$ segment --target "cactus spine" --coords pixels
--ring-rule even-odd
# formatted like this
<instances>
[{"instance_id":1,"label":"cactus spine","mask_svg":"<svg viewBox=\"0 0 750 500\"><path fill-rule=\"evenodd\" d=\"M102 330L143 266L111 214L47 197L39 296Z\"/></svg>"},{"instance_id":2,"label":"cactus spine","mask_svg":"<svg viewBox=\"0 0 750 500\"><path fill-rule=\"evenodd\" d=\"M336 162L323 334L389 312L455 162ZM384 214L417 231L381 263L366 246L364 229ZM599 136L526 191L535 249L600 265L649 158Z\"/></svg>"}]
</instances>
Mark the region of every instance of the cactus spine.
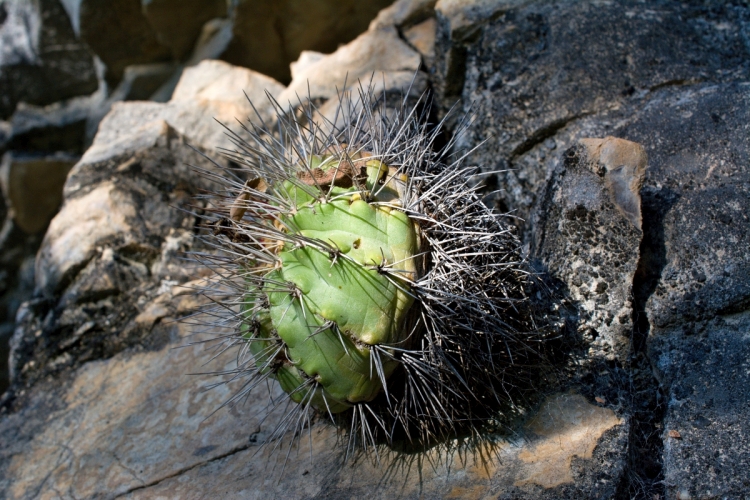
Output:
<instances>
[{"instance_id":1,"label":"cactus spine","mask_svg":"<svg viewBox=\"0 0 750 500\"><path fill-rule=\"evenodd\" d=\"M204 239L219 251L198 255L203 262L216 270L216 284L207 290L214 302L212 317L227 316L235 333L220 340L240 353L232 378L246 377L246 385L234 398L238 400L271 377L296 404L274 431L273 438L293 427L308 426L312 411L349 424L350 443L373 444L402 437L422 443L515 413L517 388L538 370L543 336L535 326L526 297L528 272L518 252L519 243L508 225L482 203L477 186L471 182L478 170L451 155L453 140L438 149L441 127L428 125L429 108L422 97L409 106L406 98L395 108L365 87L356 99L345 93L336 119L328 122L308 103L294 116L279 107L275 128L256 126L246 129L250 137L234 136L237 149L228 156L241 167L222 175L207 173L224 186L212 199L206 223L213 229Z\"/></svg>"}]
</instances>

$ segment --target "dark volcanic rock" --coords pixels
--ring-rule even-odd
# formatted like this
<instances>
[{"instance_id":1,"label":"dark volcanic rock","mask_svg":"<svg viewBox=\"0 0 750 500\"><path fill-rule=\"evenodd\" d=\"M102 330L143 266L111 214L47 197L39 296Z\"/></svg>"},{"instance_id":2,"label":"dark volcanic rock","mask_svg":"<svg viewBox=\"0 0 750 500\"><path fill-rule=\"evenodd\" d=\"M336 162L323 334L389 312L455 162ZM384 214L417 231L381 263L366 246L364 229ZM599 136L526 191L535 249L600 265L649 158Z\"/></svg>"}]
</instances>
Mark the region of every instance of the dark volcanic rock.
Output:
<instances>
[{"instance_id":1,"label":"dark volcanic rock","mask_svg":"<svg viewBox=\"0 0 750 500\"><path fill-rule=\"evenodd\" d=\"M631 462L620 495L740 495L747 447L739 446L707 477L697 471L707 463L688 450L702 449L725 456L715 434L694 431L680 453L673 452L681 443L666 432L691 427L697 407L711 399L718 386L735 387L732 403L703 415L737 443L747 440L746 419L734 423L719 417L720 410L732 415L748 405L750 394L729 375L743 370L745 326L725 327L723 318L746 311L750 305L748 166L750 50L746 37L750 26L750 8L746 2L693 3L670 1L649 2L526 2L507 1L487 4L480 2L438 2L437 87L446 106L459 97L472 104L477 116L462 145L471 147L488 140L470 159L487 171L506 170L488 178L489 186L499 190L492 202L527 220L534 209L552 218L571 198L544 205L561 180L556 169L561 145L570 145L585 137L615 136L642 144L649 157L649 169L642 192L643 235L639 250L627 262L637 261L637 270L622 287L632 286L632 324L627 413L631 414ZM564 257L566 245L585 246L585 238L573 239L549 231L534 218L520 224L523 237L532 242L541 230L559 241L544 243ZM711 339L712 348L693 375L684 363L698 354L699 334ZM552 262L551 273L567 284L588 279ZM611 226L592 219L589 226L603 231L602 238L609 238ZM576 297L576 307L586 310L587 297ZM692 385L688 391L675 382L689 379Z\"/></svg>"},{"instance_id":2,"label":"dark volcanic rock","mask_svg":"<svg viewBox=\"0 0 750 500\"><path fill-rule=\"evenodd\" d=\"M643 247L642 277L635 295L651 325L648 347L667 401L665 425L664 473L669 496L685 490L693 497L738 497L749 492L745 471L750 461L750 426L746 417L750 402L748 371L750 322L746 318L750 300L750 161L750 83L714 85L707 84L664 89L617 131L642 142L650 152L650 168L643 192L645 237ZM683 438L670 437L670 430L676 430Z\"/></svg>"},{"instance_id":3,"label":"dark volcanic rock","mask_svg":"<svg viewBox=\"0 0 750 500\"><path fill-rule=\"evenodd\" d=\"M6 0L0 3L0 110L0 119L10 116L20 101L38 105L46 105L56 101L94 92L98 86L92 56L85 46L76 38L67 15L59 0Z\"/></svg>"},{"instance_id":4,"label":"dark volcanic rock","mask_svg":"<svg viewBox=\"0 0 750 500\"><path fill-rule=\"evenodd\" d=\"M745 498L750 489L750 425L748 419L750 405L750 313L745 312L718 316L711 320L658 331L658 337L650 343L658 371L662 374L661 382L666 387L669 404L663 427L664 450L663 454L665 482L668 498ZM686 337L683 329L689 325L696 332Z\"/></svg>"},{"instance_id":5,"label":"dark volcanic rock","mask_svg":"<svg viewBox=\"0 0 750 500\"><path fill-rule=\"evenodd\" d=\"M664 328L671 324L685 324L723 314L746 310L750 305L750 149L750 82L718 85L706 84L673 88L657 94L637 116L618 129L624 134L644 143L648 150L652 166L644 189L645 208L658 223L660 233L652 235L655 266L662 267L660 280L648 302L648 317L656 328Z\"/></svg>"},{"instance_id":6,"label":"dark volcanic rock","mask_svg":"<svg viewBox=\"0 0 750 500\"><path fill-rule=\"evenodd\" d=\"M546 152L545 141L569 124L584 117L613 110L660 87L706 81L725 81L746 79L750 68L750 47L745 36L750 28L750 8L743 2L689 3L663 0L645 5L637 1L597 2L560 0L551 2L498 2L474 22L467 22L471 10L443 11L437 6L440 23L438 41L443 99L449 105L461 96L467 105L472 104L477 116L466 142L472 145L491 137L491 142L471 158L488 171L510 168L498 176L498 184L503 190L495 199L501 210L511 209L525 219L536 199L536 194L548 171L536 155Z\"/></svg>"},{"instance_id":7,"label":"dark volcanic rock","mask_svg":"<svg viewBox=\"0 0 750 500\"><path fill-rule=\"evenodd\" d=\"M310 52L297 63L295 82L286 92L276 83L214 60L187 70L170 103L126 103L113 106L98 137L66 184L64 209L50 226L37 265L37 296L22 307L13 345L14 387L0 411L0 472L0 497L31 498L46 494L68 497L246 496L347 498L357 496L392 498L741 498L748 494L750 385L750 219L750 47L748 2L439 0L432 21L432 0L401 0L375 20L370 31L329 56ZM314 422L309 443L294 449L284 467L287 439L259 451L282 416L258 417L268 395L252 393L246 403L208 417L237 387L200 391L214 379L188 379L183 374L200 370L214 352L191 344L191 329L170 321L196 304L183 282L196 276L177 257L193 241L194 218L178 210L199 187L183 164L203 161L184 145L183 136L206 149L220 145L220 129L211 129L211 115L227 121L246 109L229 97L237 85L261 94L263 86L287 100L308 87L326 116L342 76L384 71L396 83L410 82L420 62L431 61L432 28L438 24L434 63L426 68L443 105L461 96L475 107L475 120L459 145L471 148L488 139L470 158L486 171L509 169L486 178L490 188L501 190L489 201L528 220L520 227L532 259L544 266L544 281L563 296L554 314L578 326L579 337L562 376L580 393L552 394L509 439L498 438L491 450L441 447L405 456L382 454L380 466L361 459L343 464L341 444L333 428ZM305 14L313 34L324 24ZM24 277L9 276L19 282L33 275L26 259ZM248 47L237 37L231 50ZM0 237L21 233L14 225ZM222 24L222 48L230 25ZM220 357L218 369L233 366ZM418 73L419 91L426 80Z\"/></svg>"},{"instance_id":8,"label":"dark volcanic rock","mask_svg":"<svg viewBox=\"0 0 750 500\"><path fill-rule=\"evenodd\" d=\"M604 139L585 139L565 153L562 166L555 170L538 207L538 214L534 221L535 233L532 254L540 260L546 271L564 283L579 311L578 330L589 347L588 357L615 360L626 365L631 350L630 341L633 328L632 285L638 262L641 238L640 191L646 168L646 155L641 146L632 142L610 137Z\"/></svg>"}]
</instances>

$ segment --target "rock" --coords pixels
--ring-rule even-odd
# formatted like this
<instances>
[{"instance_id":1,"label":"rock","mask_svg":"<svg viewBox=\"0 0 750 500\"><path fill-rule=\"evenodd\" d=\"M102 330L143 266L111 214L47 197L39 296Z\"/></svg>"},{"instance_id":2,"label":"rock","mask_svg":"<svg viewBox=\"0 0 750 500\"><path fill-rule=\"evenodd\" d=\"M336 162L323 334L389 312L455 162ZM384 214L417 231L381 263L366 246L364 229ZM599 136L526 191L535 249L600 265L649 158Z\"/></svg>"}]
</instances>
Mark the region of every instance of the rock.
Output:
<instances>
[{"instance_id":1,"label":"rock","mask_svg":"<svg viewBox=\"0 0 750 500\"><path fill-rule=\"evenodd\" d=\"M162 85L175 74L176 69L176 65L172 63L156 63L152 64L146 64L129 66L124 69L123 78L118 86L113 92L109 99L112 102L132 100L149 100L152 95L159 90Z\"/></svg>"},{"instance_id":2,"label":"rock","mask_svg":"<svg viewBox=\"0 0 750 500\"><path fill-rule=\"evenodd\" d=\"M150 100L158 102L166 102L171 99L173 92L179 81L185 67L193 66L204 60L219 58L226 49L232 38L232 25L230 20L218 18L209 21L203 26L202 30L194 49L189 59L175 71L171 77L158 89L151 95Z\"/></svg>"},{"instance_id":3,"label":"rock","mask_svg":"<svg viewBox=\"0 0 750 500\"><path fill-rule=\"evenodd\" d=\"M248 101L262 105L263 101L267 101L266 93L275 96L279 95L284 89L282 85L270 78L253 71L242 68L238 68L222 61L214 60L207 60L185 70L172 96L172 102L180 102L193 103L207 101L217 106L235 107L240 113L234 117L241 120L253 113Z\"/></svg>"},{"instance_id":4,"label":"rock","mask_svg":"<svg viewBox=\"0 0 750 500\"><path fill-rule=\"evenodd\" d=\"M750 115L750 83L678 86L655 94L648 107L620 130L655 152L650 155L654 167L647 179L644 190L651 223L648 239L652 265L660 275L647 304L648 317L653 326L659 329L745 310L750 303L750 216L747 209L750 205L750 175L745 168L750 149L746 140Z\"/></svg>"},{"instance_id":5,"label":"rock","mask_svg":"<svg viewBox=\"0 0 750 500\"><path fill-rule=\"evenodd\" d=\"M63 209L50 227L37 264L37 293L20 308L12 345L13 387L0 404L0 497L238 496L331 497L655 498L741 497L748 492L750 384L747 371L750 292L748 242L748 49L743 37L750 26L750 8L745 3L611 2L472 0L430 1L400 1L380 14L367 33L332 54L305 52L294 66L294 80L282 103L306 97L308 76L319 118L332 118L344 73L368 76L377 70L378 92L398 94L414 79L414 95L432 86L444 111L460 95L475 111L473 123L457 145L469 149L488 141L467 159L484 169L489 202L524 219L518 227L544 284L537 301L577 332L548 398L507 436L493 436L485 449L457 442L406 455L381 451L379 466L359 455L343 463L344 450L335 429L318 421L286 460L290 435L259 451L282 416L277 412L260 421L269 395L252 392L245 403L211 413L238 389L230 385L203 392L213 377L184 378L183 373L231 369L231 360L220 358L200 369L215 351L189 343L204 340L186 325L171 322L197 304L189 289L203 283L196 269L185 266L178 253L194 244L195 218L179 210L201 186L184 164L210 165L183 142L205 147L231 146L209 117L229 121L248 112L232 82L249 86L256 105L263 77L211 61L185 71L170 103L118 103L101 125L98 137L68 178ZM34 250L9 244L21 231L11 218L0 233L0 258L20 262ZM416 68L428 61L431 24L436 26L435 61L427 76ZM216 22L213 40L227 40L227 22ZM279 98L284 88L276 83L271 94Z\"/></svg>"},{"instance_id":6,"label":"rock","mask_svg":"<svg viewBox=\"0 0 750 500\"><path fill-rule=\"evenodd\" d=\"M6 147L13 150L34 154L52 154L63 152L72 155L81 155L93 138L93 130L99 122L92 123L92 119L104 101L104 92L99 91L89 96L75 98L41 107L20 103L10 121L11 128Z\"/></svg>"},{"instance_id":7,"label":"rock","mask_svg":"<svg viewBox=\"0 0 750 500\"><path fill-rule=\"evenodd\" d=\"M337 96L337 90L357 86L360 80L365 87L370 80L374 82L393 76L402 80L408 75L413 78L421 62L420 55L400 39L395 28L386 28L366 32L353 41L326 57L304 65L299 69L295 78L285 90L278 97L279 103L284 106L298 104L301 99L327 99Z\"/></svg>"},{"instance_id":8,"label":"rock","mask_svg":"<svg viewBox=\"0 0 750 500\"><path fill-rule=\"evenodd\" d=\"M726 374L741 370L734 353L747 348L718 319L746 310L748 303L745 213L747 185L741 165L746 162L748 49L742 37L750 25L750 9L743 3L701 5L661 0L650 10L635 2L474 2L437 3L438 29L434 83L445 109L461 96L476 118L458 144L468 150L487 140L469 159L489 172L501 171L487 178L488 187L498 192L487 199L499 209L520 217L519 230L533 250L539 229L557 240L535 248L553 248L564 258L549 265L552 276L562 282L561 290L577 296L574 279L585 280L563 267L566 245L585 245L585 240L572 240L538 225L533 213L547 213L552 193L562 192L557 164L561 145L575 144L584 137L616 136L640 143L648 154L650 167L641 192L642 239L636 252L637 235L627 238L632 254L622 254L630 271L624 274L621 291L632 287L632 320L626 321L619 336L627 335L627 323L632 321L630 354L623 343L615 360L591 369L607 376L583 376L583 392L629 386L620 396L631 416L630 459L621 495L699 496L712 495L737 496L743 488L733 479L744 474L728 464L709 478L696 471L705 469L708 449L726 455L715 434L691 432L685 447L667 431L690 429L698 407L710 400L717 386L738 387ZM735 402L713 413L704 408L699 412L735 442L745 442L747 428L719 418L719 411L734 414L750 402L750 395L738 388L734 392ZM698 351L698 333L712 339L706 367L683 368L683 361ZM747 452L741 445L725 463L746 463ZM615 238L610 231L591 220L595 237ZM577 311L593 309L580 296L572 302ZM681 380L690 380L693 387L674 386ZM728 362L717 372L717 359ZM686 450L705 449L696 456Z\"/></svg>"},{"instance_id":9,"label":"rock","mask_svg":"<svg viewBox=\"0 0 750 500\"><path fill-rule=\"evenodd\" d=\"M434 18L430 18L405 30L404 31L404 37L408 43L418 51L422 56L425 66L429 68L433 67L435 56L435 44L436 38L437 22Z\"/></svg>"},{"instance_id":10,"label":"rock","mask_svg":"<svg viewBox=\"0 0 750 500\"><path fill-rule=\"evenodd\" d=\"M152 328L152 334L167 338L167 342L156 348L135 347L108 360L88 362L57 383L46 382L24 398L24 410L1 419L0 428L4 435L17 435L20 439L0 446L0 489L7 498L27 498L37 491L80 497L127 495L131 498L180 497L243 497L262 490L264 496L340 498L363 494L379 482L378 494L390 498L411 498L418 493L432 497L502 494L501 498L582 498L611 496L622 472L618 467L628 426L610 410L594 406L578 395L559 395L548 400L524 432L527 440L500 441L475 454L435 447L420 460L382 452L379 465L368 459L342 463L344 452L333 426L317 424L311 429L312 451L306 437L286 462L287 438L274 450L273 444L259 449L283 416L278 410L265 419L250 409L266 407L268 400L265 390L252 393L244 404L213 412L239 388L237 383L204 390L213 380L211 376L189 377L185 373L201 371L213 353L201 344L190 345L189 329L167 321L180 311L170 299L170 311ZM37 465L31 470L25 467L31 460Z\"/></svg>"},{"instance_id":11,"label":"rock","mask_svg":"<svg viewBox=\"0 0 750 500\"><path fill-rule=\"evenodd\" d=\"M121 80L126 67L133 65L169 61L172 55L171 47L161 43L156 33L141 9L141 0L117 0L113 1L89 0L70 0L76 7L69 8L69 12L77 12L79 16L78 22L81 38L101 60L106 66L105 77L111 89Z\"/></svg>"},{"instance_id":12,"label":"rock","mask_svg":"<svg viewBox=\"0 0 750 500\"><path fill-rule=\"evenodd\" d=\"M434 8L437 0L397 0L391 5L380 11L375 19L370 23L369 30L375 30L393 26L401 28L407 28L416 24L421 23L429 18L434 16Z\"/></svg>"},{"instance_id":13,"label":"rock","mask_svg":"<svg viewBox=\"0 0 750 500\"><path fill-rule=\"evenodd\" d=\"M290 67L292 80L298 79L304 70L325 58L327 55L319 52L303 50L300 55L297 61L290 63Z\"/></svg>"},{"instance_id":14,"label":"rock","mask_svg":"<svg viewBox=\"0 0 750 500\"><path fill-rule=\"evenodd\" d=\"M0 181L2 185L3 195L9 208L9 213L21 230L28 234L33 234L44 230L60 206L62 199L62 189L68 172L76 162L78 158L65 155L49 156L44 157L23 155L9 152L4 155L0 169Z\"/></svg>"},{"instance_id":15,"label":"rock","mask_svg":"<svg viewBox=\"0 0 750 500\"><path fill-rule=\"evenodd\" d=\"M174 59L183 61L192 51L204 24L212 19L227 16L227 0L195 0L188 2L181 0L141 0L143 14L153 29L160 44L170 48Z\"/></svg>"},{"instance_id":16,"label":"rock","mask_svg":"<svg viewBox=\"0 0 750 500\"><path fill-rule=\"evenodd\" d=\"M196 42L193 52L187 62L186 65L194 65L206 59L218 59L221 54L225 51L232 37L232 25L230 20L221 18L216 18L205 23L201 30L200 36Z\"/></svg>"},{"instance_id":17,"label":"rock","mask_svg":"<svg viewBox=\"0 0 750 500\"><path fill-rule=\"evenodd\" d=\"M3 21L0 25L0 119L5 119L11 115L20 101L42 106L61 100L93 93L98 87L93 60L85 45L78 40L74 33L64 9L57 0L40 0L33 2L22 0L5 0L0 5L0 11Z\"/></svg>"},{"instance_id":18,"label":"rock","mask_svg":"<svg viewBox=\"0 0 750 500\"><path fill-rule=\"evenodd\" d=\"M624 365L628 363L633 325L632 285L639 259L639 247L641 242L640 189L643 182L647 160L643 148L636 143L612 137L601 139L584 139L565 153L562 167L555 171L539 204L531 255L539 259L547 272L565 284L569 297L578 307L578 329L588 346L588 357L617 360Z\"/></svg>"},{"instance_id":19,"label":"rock","mask_svg":"<svg viewBox=\"0 0 750 500\"><path fill-rule=\"evenodd\" d=\"M9 344L15 328L15 315L21 304L32 298L34 290L34 270L35 252L38 248L41 238L37 235L29 237L20 233L19 229L7 226L13 222L8 220L4 225L3 238L0 244L4 257L0 265L0 390L5 391L10 383L10 368L8 363L10 356L10 348Z\"/></svg>"},{"instance_id":20,"label":"rock","mask_svg":"<svg viewBox=\"0 0 750 500\"><path fill-rule=\"evenodd\" d=\"M169 103L137 102L119 102L113 104L110 112L100 125L98 133L92 145L83 156L83 162L96 162L115 154L124 154L142 146L135 137L140 137L148 143L152 140L150 134L138 135L137 131L143 127L151 127L157 121L164 120L186 137L190 143L208 150L216 150L221 147L233 149L233 145L222 127L216 125L216 120L228 124L256 116L243 91L250 96L264 119L269 117L273 112L265 92L276 98L284 87L270 78L247 69L235 67L221 61L206 61L195 67L187 69L177 86L175 97Z\"/></svg>"},{"instance_id":21,"label":"rock","mask_svg":"<svg viewBox=\"0 0 750 500\"><path fill-rule=\"evenodd\" d=\"M667 389L667 409L664 421L662 438L664 442L663 460L665 486L670 498L740 498L748 492L750 481L744 472L750 464L750 427L747 416L750 405L750 377L747 365L750 358L750 315L745 311L737 314L723 314L697 327L699 331L689 336L685 335L683 326L658 331L658 337L651 343L658 345L657 368L662 375L662 382Z\"/></svg>"},{"instance_id":22,"label":"rock","mask_svg":"<svg viewBox=\"0 0 750 500\"><path fill-rule=\"evenodd\" d=\"M223 135L223 129L212 120L212 115L229 120L249 113L251 109L242 92L228 92L227 81L246 86L248 94L258 101L265 89L278 93L282 87L270 78L214 60L186 70L172 102L164 104L138 102L117 104L101 124L94 142L70 173L64 189L65 204L49 226L36 263L36 286L39 298L20 313L22 323L13 342L13 370L17 377L32 381L47 369L57 370L91 359L105 357L143 340L149 329L143 326L143 318L135 319L158 290L161 281L185 281L187 271L179 262L179 251L191 244L193 217L179 208L190 201L196 190L207 186L189 165L211 169L213 165L188 145L218 147L221 143L211 139ZM257 108L262 114L271 106L261 101ZM210 137L200 134L213 126ZM42 328L39 338L32 333Z\"/></svg>"},{"instance_id":23,"label":"rock","mask_svg":"<svg viewBox=\"0 0 750 500\"><path fill-rule=\"evenodd\" d=\"M616 132L642 142L649 151L650 166L643 191L644 234L642 276L635 286L636 300L643 304L643 316L649 321L648 350L664 395L663 454L666 491L671 498L685 491L692 497L741 497L749 490L744 471L750 460L750 426L744 416L750 406L747 363L749 353L747 308L750 303L750 220L748 216L750 177L746 167L750 151L747 138L750 115L750 83L676 85L657 90L647 105L632 113ZM669 430L679 431L680 439L669 437Z\"/></svg>"},{"instance_id":24,"label":"rock","mask_svg":"<svg viewBox=\"0 0 750 500\"><path fill-rule=\"evenodd\" d=\"M151 327L135 321L139 308L160 293L160 287L165 281L176 283L187 281L190 269L179 262L179 252L191 243L195 218L187 210L198 190L208 188L208 181L199 178L189 165L211 169L213 165L185 143L185 139L162 120L156 120L130 131L131 147L113 148L109 156L84 157L70 172L65 189L65 203L50 225L38 255L36 265L36 283L37 299L25 305L19 313L19 325L12 341L11 372L16 380L33 381L46 374L95 359L110 357L128 346L157 344L164 340L149 336Z\"/></svg>"},{"instance_id":25,"label":"rock","mask_svg":"<svg viewBox=\"0 0 750 500\"><path fill-rule=\"evenodd\" d=\"M354 0L305 2L294 0L277 1L273 0L233 0L233 39L222 59L234 64L247 67L268 75L282 82L288 82L290 78L289 64L297 59L302 50L310 50L327 53L332 52L342 43L349 42L364 30L380 9L390 4L390 0L379 0L371 2L361 2Z\"/></svg>"},{"instance_id":26,"label":"rock","mask_svg":"<svg viewBox=\"0 0 750 500\"><path fill-rule=\"evenodd\" d=\"M748 27L747 7L739 4L707 6L664 0L650 11L637 2L606 3L563 1L558 2L484 1L437 2L439 24L437 47L438 89L446 108L462 97L465 110L472 106L476 117L463 144L470 147L492 137L491 145L482 148L469 159L488 171L504 170L496 179L501 190L495 197L496 207L526 219L548 174L554 166L546 141L589 116L604 114L629 102L639 102L661 87L701 81L729 81L747 78L750 50L741 40Z\"/></svg>"}]
</instances>

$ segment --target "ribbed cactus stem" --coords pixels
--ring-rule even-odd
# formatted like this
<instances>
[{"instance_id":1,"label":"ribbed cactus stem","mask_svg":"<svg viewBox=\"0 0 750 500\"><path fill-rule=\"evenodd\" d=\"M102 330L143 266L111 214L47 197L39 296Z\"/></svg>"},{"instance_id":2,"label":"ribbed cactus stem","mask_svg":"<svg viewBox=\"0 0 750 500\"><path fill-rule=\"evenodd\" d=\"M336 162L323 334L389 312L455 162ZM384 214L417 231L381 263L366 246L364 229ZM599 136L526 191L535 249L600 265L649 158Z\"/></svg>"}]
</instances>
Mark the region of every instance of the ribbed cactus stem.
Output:
<instances>
[{"instance_id":1,"label":"ribbed cactus stem","mask_svg":"<svg viewBox=\"0 0 750 500\"><path fill-rule=\"evenodd\" d=\"M371 401L377 396L398 364L395 359L373 353L373 346L403 348L408 338L405 319L414 300L408 283L417 277L416 255L420 252L417 225L402 211L381 203L398 197L397 185L400 176L379 160L367 160L362 168L366 177L365 186L345 188L327 185L335 176L319 175L316 181L324 192L332 187L329 199L313 196L306 184L289 181L269 188L292 203L293 210L280 214L276 223L292 240L278 246L278 262L265 276L262 292L268 299L268 310L259 312L253 320L258 327L246 330L248 336L269 341L252 341L251 348L261 369L269 369L296 402L310 401L315 408L333 413L344 411L357 403ZM341 170L341 161L334 161L332 156L315 155L310 160L310 171L335 172ZM269 364L267 355L275 349L277 359Z\"/></svg>"}]
</instances>

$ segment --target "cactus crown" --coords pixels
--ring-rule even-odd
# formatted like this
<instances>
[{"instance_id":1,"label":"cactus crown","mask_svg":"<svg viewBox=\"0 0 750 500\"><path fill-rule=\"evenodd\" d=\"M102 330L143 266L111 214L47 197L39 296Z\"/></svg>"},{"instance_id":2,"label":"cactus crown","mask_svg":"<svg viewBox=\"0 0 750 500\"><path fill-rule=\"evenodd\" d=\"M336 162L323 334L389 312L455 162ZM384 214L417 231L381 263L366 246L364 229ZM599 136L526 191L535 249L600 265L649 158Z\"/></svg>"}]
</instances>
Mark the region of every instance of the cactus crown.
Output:
<instances>
[{"instance_id":1,"label":"cactus crown","mask_svg":"<svg viewBox=\"0 0 750 500\"><path fill-rule=\"evenodd\" d=\"M216 271L215 283L204 291L212 296L211 317L224 317L234 332L217 340L238 350L237 368L229 372L231 379L244 378L246 383L231 401L238 400L273 377L296 404L271 435L272 440L292 426L306 426L313 411L349 425L350 443L372 444L402 436L419 443L454 434L466 426L472 427L516 411L515 389L539 367L541 333L536 329L526 300L527 270L518 250L519 244L510 227L482 203L474 178L478 171L451 155L456 136L438 149L442 127L429 125L430 110L424 98L405 97L394 107L370 88L360 88L357 100L344 93L336 117L326 120L312 104L301 105L294 115L279 106L275 128L253 125L245 130L247 137L233 133L236 150L227 154L239 166L220 174L205 172L224 187L211 197L205 219L212 231L203 238L218 251L195 256Z\"/></svg>"}]
</instances>

